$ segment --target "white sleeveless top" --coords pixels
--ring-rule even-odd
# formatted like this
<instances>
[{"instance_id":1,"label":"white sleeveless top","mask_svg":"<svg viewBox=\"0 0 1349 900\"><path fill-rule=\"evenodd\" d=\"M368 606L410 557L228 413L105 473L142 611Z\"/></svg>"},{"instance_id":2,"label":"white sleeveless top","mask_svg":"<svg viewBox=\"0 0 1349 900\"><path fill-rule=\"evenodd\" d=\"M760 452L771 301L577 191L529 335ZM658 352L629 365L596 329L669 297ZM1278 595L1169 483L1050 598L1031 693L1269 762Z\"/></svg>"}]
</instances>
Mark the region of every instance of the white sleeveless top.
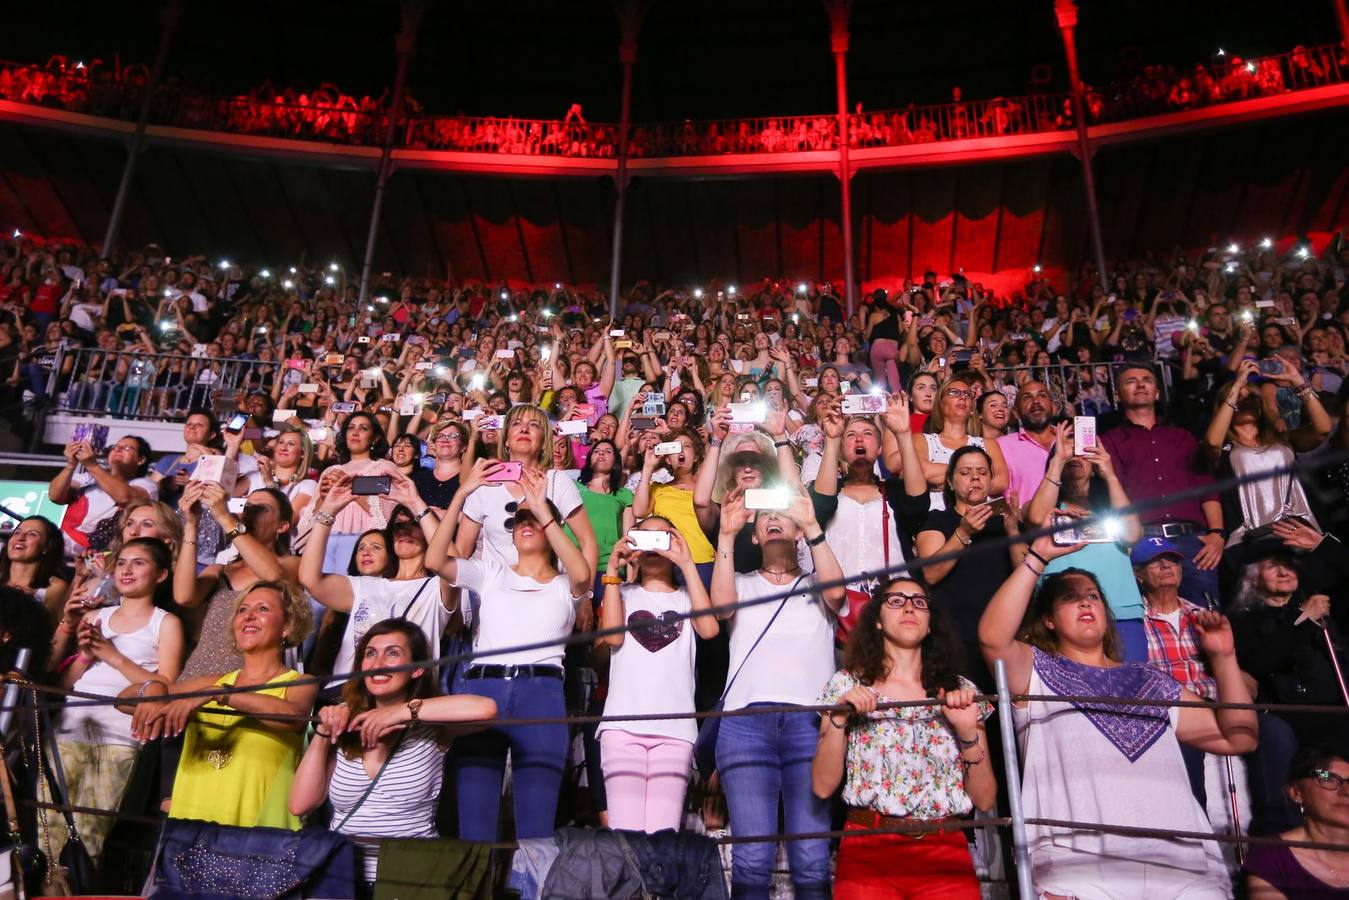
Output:
<instances>
[{"instance_id":1,"label":"white sleeveless top","mask_svg":"<svg viewBox=\"0 0 1349 900\"><path fill-rule=\"evenodd\" d=\"M955 452L942 443L939 435L934 433L925 433L924 437L927 444L927 461L931 463L949 464L951 458ZM945 504L943 491L930 491L930 510L945 510ZM976 446L985 449L985 440L981 437L969 435L966 446Z\"/></svg>"},{"instance_id":2,"label":"white sleeveless top","mask_svg":"<svg viewBox=\"0 0 1349 900\"><path fill-rule=\"evenodd\" d=\"M123 745L135 747L141 744L131 737L131 716L109 705L67 707L62 714L60 733L64 739L81 742ZM149 672L158 672L159 629L169 614L160 608L154 608L146 624L137 630L125 634L114 631L109 622L111 616L120 607L107 607L97 611L95 619L103 635L126 657ZM73 690L108 696L116 696L131 685L130 681L114 667L97 659L73 685Z\"/></svg>"}]
</instances>

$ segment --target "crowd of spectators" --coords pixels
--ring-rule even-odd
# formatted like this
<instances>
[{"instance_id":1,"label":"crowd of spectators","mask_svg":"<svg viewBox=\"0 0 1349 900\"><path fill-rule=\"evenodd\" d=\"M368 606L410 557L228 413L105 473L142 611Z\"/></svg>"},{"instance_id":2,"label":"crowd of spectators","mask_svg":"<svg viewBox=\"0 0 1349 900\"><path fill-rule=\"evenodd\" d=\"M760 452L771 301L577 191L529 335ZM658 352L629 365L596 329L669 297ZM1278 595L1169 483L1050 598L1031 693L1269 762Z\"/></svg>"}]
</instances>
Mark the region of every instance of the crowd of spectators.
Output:
<instances>
[{"instance_id":1,"label":"crowd of spectators","mask_svg":"<svg viewBox=\"0 0 1349 900\"><path fill-rule=\"evenodd\" d=\"M389 843L358 845L358 888L409 864L397 839L453 835L472 844L513 836L558 855L540 871L522 849L511 876L529 897L580 883L579 859L621 833L643 878L658 834L672 828L739 837L844 829L869 833L787 841L785 875L772 840L725 846L733 895L766 897L776 876L800 897L875 897L883 889L977 897L979 878L1007 878L994 838L968 842L960 827L998 810L1002 727L1019 733L1028 815L1207 833L1234 829L1342 843L1349 819L1326 799L1349 778L1341 717L1154 705L1135 713L1073 700L1034 700L1002 724L978 694L992 691L992 660L1006 660L1013 691L1045 696L1342 704L1335 653L1346 613L1349 449L1348 248L1337 235L1323 251L1268 240L1117 263L1104 288L1089 268L1053 280L1037 267L1006 297L957 274L926 273L848 313L833 283L805 281L632 286L611 316L601 291L379 277L364 308L341 265L254 267L151 247L102 259L88 248L15 236L0 248L0 405L36 415L54 408L96 423L141 418L181 420L184 449L158 455L134 427L107 445L94 427L76 433L48 490L65 517L17 522L0 555L0 648L29 642L35 678L109 701L60 712L42 742L63 759L67 788L34 788L80 807L167 812L166 842L191 824L296 831L306 822ZM1135 884L1171 896L1228 896L1238 863L1215 842L1095 835L1038 826L1029 833L1037 889L1064 897ZM1349 891L1341 851L1259 848L1246 857L1249 884L1292 898L1310 881ZM693 719L473 726L477 720L691 713L718 705L760 712L727 718L705 744ZM121 841L111 819L79 812L74 829L107 873ZM439 670L416 662L471 647L475 659ZM573 632L627 627L601 639L565 646ZM581 840L557 825L612 825ZM847 704L831 716L792 710L817 703ZM1326 463L1306 473L1285 471L1297 459ZM930 830L930 840L868 831ZM1074 533L1019 539L1047 525Z\"/></svg>"},{"instance_id":2,"label":"crowd of spectators","mask_svg":"<svg viewBox=\"0 0 1349 900\"><path fill-rule=\"evenodd\" d=\"M1187 70L1163 65L1145 65L1136 76L1101 86L1086 86L1086 116L1095 124L1280 94L1340 81L1349 67L1342 45L1309 48L1299 45L1287 54L1256 59L1224 54ZM153 121L182 127L223 130L236 133L364 145L383 143L389 98L365 96L358 99L327 83L309 90L265 84L235 97L214 95L179 78L171 78L157 91ZM1071 99L1066 94L1044 92L982 100L966 100L957 86L950 103L865 113L859 105L849 118L849 143L852 148L883 147L1069 129L1074 125ZM408 95L399 142L408 148L519 155L612 158L617 154L618 125L586 121L577 103L559 120L429 115ZM629 153L641 157L823 151L837 148L837 119L833 114L768 118L633 125ZM96 114L135 117L148 74L143 66L115 67L94 59L88 64L57 56L41 66L0 65L0 98Z\"/></svg>"}]
</instances>

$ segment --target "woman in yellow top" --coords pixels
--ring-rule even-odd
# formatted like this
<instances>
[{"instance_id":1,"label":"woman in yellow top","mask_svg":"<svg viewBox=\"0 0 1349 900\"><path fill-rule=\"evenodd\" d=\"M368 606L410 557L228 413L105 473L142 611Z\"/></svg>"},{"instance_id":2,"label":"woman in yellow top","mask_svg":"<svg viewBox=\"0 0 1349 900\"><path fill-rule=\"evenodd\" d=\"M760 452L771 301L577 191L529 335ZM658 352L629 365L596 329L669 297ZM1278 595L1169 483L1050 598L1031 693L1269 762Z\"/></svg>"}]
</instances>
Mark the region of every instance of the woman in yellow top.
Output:
<instances>
[{"instance_id":1,"label":"woman in yellow top","mask_svg":"<svg viewBox=\"0 0 1349 900\"><path fill-rule=\"evenodd\" d=\"M182 698L137 706L132 732L146 740L185 733L184 746L172 793L169 817L245 827L259 826L298 830L302 822L287 809L288 795L301 754L317 684L307 683L289 688L283 684L301 677L283 662L284 647L301 642L311 626L311 611L298 590L288 582L258 581L237 599L233 620L234 643L244 659L242 669L222 675L208 675L173 686L174 693L201 692L216 686L278 685L257 691Z\"/></svg>"},{"instance_id":2,"label":"woman in yellow top","mask_svg":"<svg viewBox=\"0 0 1349 900\"><path fill-rule=\"evenodd\" d=\"M708 540L697 518L694 501L696 474L706 454L703 443L698 433L688 429L678 429L660 435L657 440L643 438L643 465L640 481L634 496L633 513L639 521L651 515L662 517L673 524L685 541L705 586L709 584L715 549ZM666 468L672 479L664 484L652 484L652 477L657 468ZM654 450L661 444L678 442L680 448L678 452L658 456Z\"/></svg>"}]
</instances>

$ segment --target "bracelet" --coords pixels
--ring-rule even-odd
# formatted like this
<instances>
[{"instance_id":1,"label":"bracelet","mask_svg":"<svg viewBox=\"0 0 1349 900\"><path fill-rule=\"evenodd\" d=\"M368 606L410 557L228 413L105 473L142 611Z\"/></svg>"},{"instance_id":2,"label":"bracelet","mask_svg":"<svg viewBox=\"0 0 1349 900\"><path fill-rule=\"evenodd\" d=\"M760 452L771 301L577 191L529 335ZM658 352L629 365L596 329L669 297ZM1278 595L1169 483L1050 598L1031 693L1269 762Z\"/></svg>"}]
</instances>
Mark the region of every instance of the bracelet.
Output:
<instances>
[{"instance_id":1,"label":"bracelet","mask_svg":"<svg viewBox=\"0 0 1349 900\"><path fill-rule=\"evenodd\" d=\"M321 509L314 512L313 517L314 521L329 527L333 526L335 522L335 517L331 514Z\"/></svg>"},{"instance_id":2,"label":"bracelet","mask_svg":"<svg viewBox=\"0 0 1349 900\"><path fill-rule=\"evenodd\" d=\"M138 698L143 698L149 685L157 683L155 680L146 680L139 685L139 689L137 695Z\"/></svg>"},{"instance_id":3,"label":"bracelet","mask_svg":"<svg viewBox=\"0 0 1349 900\"><path fill-rule=\"evenodd\" d=\"M1224 534L1224 530L1221 528L1209 528L1203 532L1203 535L1217 535L1221 536Z\"/></svg>"},{"instance_id":4,"label":"bracelet","mask_svg":"<svg viewBox=\"0 0 1349 900\"><path fill-rule=\"evenodd\" d=\"M622 578L616 575L610 575L606 574L601 576L601 581L602 585L621 585L623 582Z\"/></svg>"},{"instance_id":5,"label":"bracelet","mask_svg":"<svg viewBox=\"0 0 1349 900\"><path fill-rule=\"evenodd\" d=\"M979 743L979 738L978 734L972 739L967 741L960 738L958 734L953 732L953 734L957 743L962 749L978 745Z\"/></svg>"},{"instance_id":6,"label":"bracelet","mask_svg":"<svg viewBox=\"0 0 1349 900\"><path fill-rule=\"evenodd\" d=\"M180 543L185 546L189 545L193 546L197 546L197 539L183 538Z\"/></svg>"},{"instance_id":7,"label":"bracelet","mask_svg":"<svg viewBox=\"0 0 1349 900\"><path fill-rule=\"evenodd\" d=\"M319 737L326 739L330 739L332 735L331 736L331 732L324 732L320 727L316 726L314 729L314 733Z\"/></svg>"},{"instance_id":8,"label":"bracelet","mask_svg":"<svg viewBox=\"0 0 1349 900\"><path fill-rule=\"evenodd\" d=\"M412 516L412 522L419 524L429 515L433 514L433 509L429 506L420 513Z\"/></svg>"},{"instance_id":9,"label":"bracelet","mask_svg":"<svg viewBox=\"0 0 1349 900\"><path fill-rule=\"evenodd\" d=\"M972 544L972 538L967 539L966 537L962 536L958 529L954 531L952 536L956 538L963 546L967 547Z\"/></svg>"},{"instance_id":10,"label":"bracelet","mask_svg":"<svg viewBox=\"0 0 1349 900\"><path fill-rule=\"evenodd\" d=\"M843 725L838 724L835 718L835 716L839 714L835 711L831 711L827 717L831 726L837 729L842 730L846 729L847 725L847 719L846 716Z\"/></svg>"},{"instance_id":11,"label":"bracelet","mask_svg":"<svg viewBox=\"0 0 1349 900\"><path fill-rule=\"evenodd\" d=\"M1043 571L1036 571L1030 562L1029 558L1023 559L1022 564L1038 578L1044 574Z\"/></svg>"},{"instance_id":12,"label":"bracelet","mask_svg":"<svg viewBox=\"0 0 1349 900\"><path fill-rule=\"evenodd\" d=\"M549 525L557 525L559 524L555 518L551 517L541 525L541 530L546 530Z\"/></svg>"},{"instance_id":13,"label":"bracelet","mask_svg":"<svg viewBox=\"0 0 1349 900\"><path fill-rule=\"evenodd\" d=\"M982 763L987 759L987 752L981 750L981 754L979 758L974 760L968 760L963 754L963 750L960 756L960 760L963 766L968 767Z\"/></svg>"},{"instance_id":14,"label":"bracelet","mask_svg":"<svg viewBox=\"0 0 1349 900\"><path fill-rule=\"evenodd\" d=\"M818 546L826 541L826 533L822 529L821 533L812 539L806 539L807 545L813 547Z\"/></svg>"},{"instance_id":15,"label":"bracelet","mask_svg":"<svg viewBox=\"0 0 1349 900\"><path fill-rule=\"evenodd\" d=\"M723 445L723 440L714 438L709 442L709 447L713 449L718 449Z\"/></svg>"},{"instance_id":16,"label":"bracelet","mask_svg":"<svg viewBox=\"0 0 1349 900\"><path fill-rule=\"evenodd\" d=\"M1043 565L1048 566L1049 561L1032 548L1028 546L1027 549L1027 554L1037 560Z\"/></svg>"},{"instance_id":17,"label":"bracelet","mask_svg":"<svg viewBox=\"0 0 1349 900\"><path fill-rule=\"evenodd\" d=\"M1046 474L1043 478L1043 480L1048 482L1056 487L1061 488L1062 484L1061 480L1057 480L1053 478Z\"/></svg>"},{"instance_id":18,"label":"bracelet","mask_svg":"<svg viewBox=\"0 0 1349 900\"><path fill-rule=\"evenodd\" d=\"M774 444L775 449L780 449L786 447L790 447L791 445L790 441L786 440L781 441L775 441Z\"/></svg>"}]
</instances>

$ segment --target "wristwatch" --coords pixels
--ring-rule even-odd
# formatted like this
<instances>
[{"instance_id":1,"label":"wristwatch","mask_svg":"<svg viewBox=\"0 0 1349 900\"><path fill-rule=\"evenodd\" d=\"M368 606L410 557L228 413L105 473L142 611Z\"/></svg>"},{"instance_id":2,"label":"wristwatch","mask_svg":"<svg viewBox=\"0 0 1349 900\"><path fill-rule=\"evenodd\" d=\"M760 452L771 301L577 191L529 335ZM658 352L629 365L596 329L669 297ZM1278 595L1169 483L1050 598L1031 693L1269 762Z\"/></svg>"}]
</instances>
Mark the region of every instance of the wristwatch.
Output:
<instances>
[{"instance_id":1,"label":"wristwatch","mask_svg":"<svg viewBox=\"0 0 1349 900\"><path fill-rule=\"evenodd\" d=\"M418 697L409 701L407 705L411 719L414 722L418 721L419 713L424 701Z\"/></svg>"},{"instance_id":2,"label":"wristwatch","mask_svg":"<svg viewBox=\"0 0 1349 900\"><path fill-rule=\"evenodd\" d=\"M227 543L231 542L239 536L245 534L247 530L243 522L238 522L235 527L224 533L224 538Z\"/></svg>"}]
</instances>

